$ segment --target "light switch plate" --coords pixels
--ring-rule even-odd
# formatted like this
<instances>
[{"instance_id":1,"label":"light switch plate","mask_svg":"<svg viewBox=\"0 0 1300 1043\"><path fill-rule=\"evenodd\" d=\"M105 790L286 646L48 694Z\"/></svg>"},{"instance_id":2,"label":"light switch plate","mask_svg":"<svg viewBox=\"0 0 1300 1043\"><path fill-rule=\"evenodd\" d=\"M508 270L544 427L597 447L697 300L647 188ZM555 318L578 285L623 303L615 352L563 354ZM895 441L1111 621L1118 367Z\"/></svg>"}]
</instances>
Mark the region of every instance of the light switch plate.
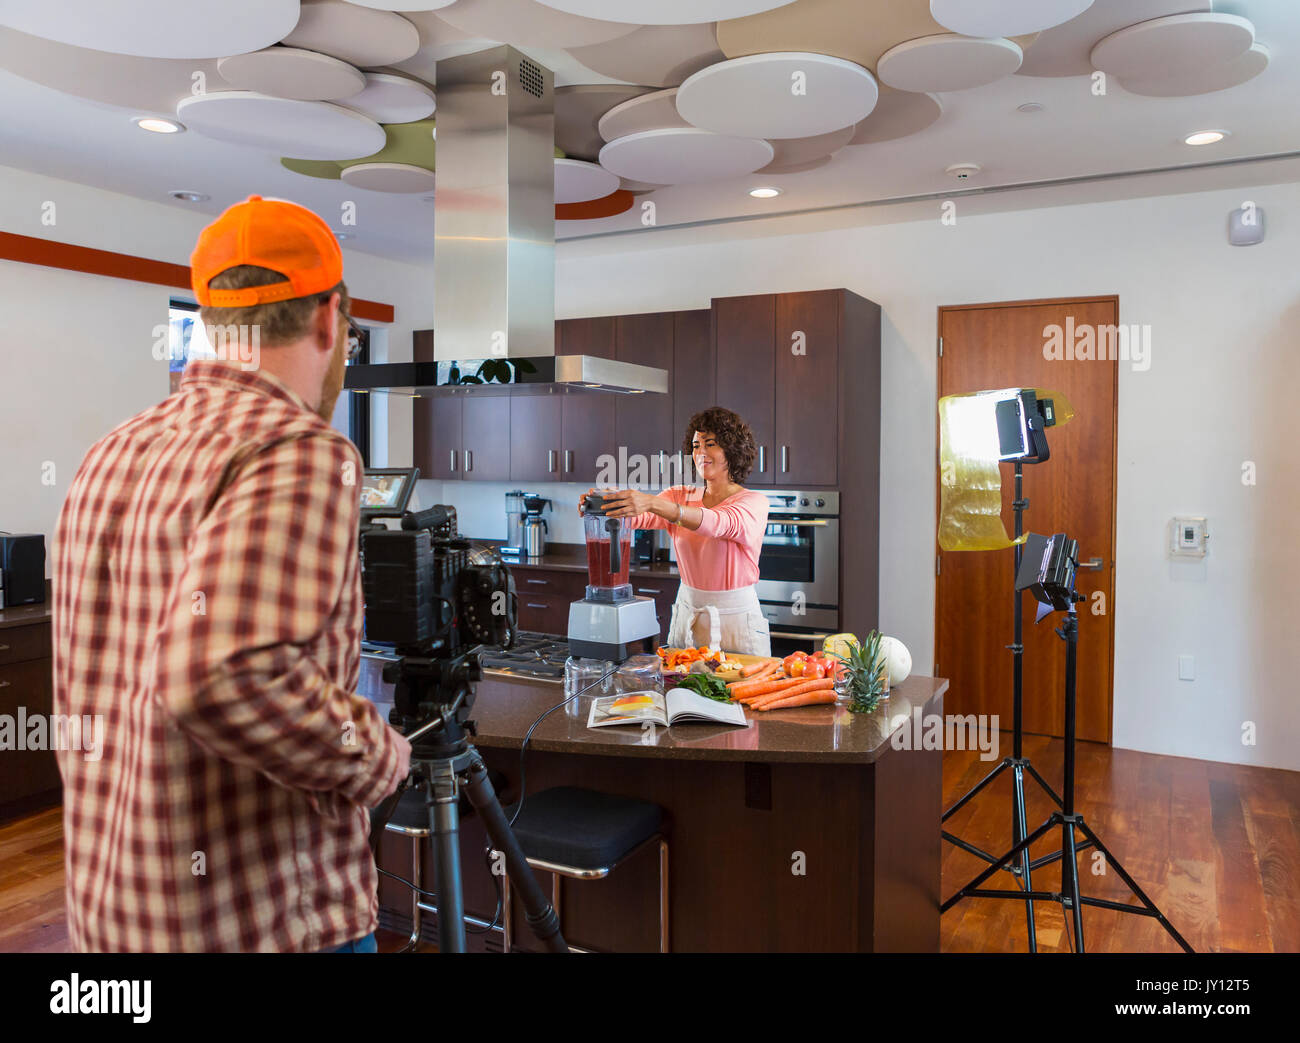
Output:
<instances>
[{"instance_id":1,"label":"light switch plate","mask_svg":"<svg viewBox=\"0 0 1300 1043\"><path fill-rule=\"evenodd\" d=\"M1195 680L1195 660L1194 656L1188 655L1181 655L1179 658L1179 680L1191 681Z\"/></svg>"}]
</instances>

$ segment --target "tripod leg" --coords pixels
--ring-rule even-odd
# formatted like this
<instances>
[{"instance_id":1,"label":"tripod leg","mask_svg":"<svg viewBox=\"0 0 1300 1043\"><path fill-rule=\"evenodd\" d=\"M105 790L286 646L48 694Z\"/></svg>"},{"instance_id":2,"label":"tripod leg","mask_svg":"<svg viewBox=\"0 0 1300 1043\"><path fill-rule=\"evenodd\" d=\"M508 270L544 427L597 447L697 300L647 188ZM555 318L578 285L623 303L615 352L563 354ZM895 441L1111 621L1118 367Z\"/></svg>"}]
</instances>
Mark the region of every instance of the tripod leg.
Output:
<instances>
[{"instance_id":1,"label":"tripod leg","mask_svg":"<svg viewBox=\"0 0 1300 1043\"><path fill-rule=\"evenodd\" d=\"M568 947L561 933L557 914L538 883L520 845L511 830L488 777L488 772L477 750L472 747L468 750L469 764L462 774L468 799L480 816L494 848L505 855L507 872L514 889L518 890L525 909L526 921L536 937L551 952L568 952Z\"/></svg>"},{"instance_id":2,"label":"tripod leg","mask_svg":"<svg viewBox=\"0 0 1300 1043\"><path fill-rule=\"evenodd\" d=\"M428 785L428 806L438 899L439 952L466 952L462 882L460 869L458 783L449 763L436 765Z\"/></svg>"},{"instance_id":3,"label":"tripod leg","mask_svg":"<svg viewBox=\"0 0 1300 1043\"><path fill-rule=\"evenodd\" d=\"M1024 778L1022 766L1018 761L1014 769L1013 832L1013 845L1018 845L1028 833L1024 792ZM1030 953L1037 953L1034 905L1033 899L1025 898L1028 948ZM1032 891L1030 848L1026 845L1020 852L1020 874L1023 879L1023 887L1025 891Z\"/></svg>"},{"instance_id":4,"label":"tripod leg","mask_svg":"<svg viewBox=\"0 0 1300 1043\"><path fill-rule=\"evenodd\" d=\"M1123 881L1143 904L1152 911L1157 920L1186 953L1195 953L1193 949L1127 872L1122 865L1111 853L1096 835L1084 822L1080 821L1078 825L1080 830L1104 856L1107 864L1116 871Z\"/></svg>"},{"instance_id":5,"label":"tripod leg","mask_svg":"<svg viewBox=\"0 0 1300 1043\"><path fill-rule=\"evenodd\" d=\"M1077 854L1074 835L1074 824L1067 820L1063 825L1062 844L1062 865L1061 895L1070 897L1071 903L1075 937L1074 950L1077 954L1086 952L1082 914L1082 905L1078 877Z\"/></svg>"},{"instance_id":6,"label":"tripod leg","mask_svg":"<svg viewBox=\"0 0 1300 1043\"><path fill-rule=\"evenodd\" d=\"M1056 812L1050 817L1031 834L998 859L942 904L939 911L944 912L969 892L977 888L997 871L1010 862L1024 849L1026 849L1041 837L1059 819Z\"/></svg>"},{"instance_id":7,"label":"tripod leg","mask_svg":"<svg viewBox=\"0 0 1300 1043\"><path fill-rule=\"evenodd\" d=\"M1006 758L963 796L942 814L940 822L945 821L955 813L995 779L1004 770L1011 764L1010 758Z\"/></svg>"}]
</instances>

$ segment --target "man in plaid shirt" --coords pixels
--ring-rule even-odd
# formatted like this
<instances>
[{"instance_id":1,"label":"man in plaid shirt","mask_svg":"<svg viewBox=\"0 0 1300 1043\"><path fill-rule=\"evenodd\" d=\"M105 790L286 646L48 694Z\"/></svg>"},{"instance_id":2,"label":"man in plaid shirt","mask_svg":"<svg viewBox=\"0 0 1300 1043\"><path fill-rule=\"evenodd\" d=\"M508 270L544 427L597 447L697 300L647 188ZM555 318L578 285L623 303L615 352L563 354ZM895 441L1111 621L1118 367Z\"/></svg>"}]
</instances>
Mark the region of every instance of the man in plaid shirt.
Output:
<instances>
[{"instance_id":1,"label":"man in plaid shirt","mask_svg":"<svg viewBox=\"0 0 1300 1043\"><path fill-rule=\"evenodd\" d=\"M358 544L361 459L353 444L329 425L348 354L348 300L337 241L323 220L301 206L254 197L229 209L202 233L191 261L193 285L219 358L190 362L178 393L119 426L89 449L59 517L53 548L55 713L103 715L105 752L97 762L62 751L68 924L78 951L373 951L378 879L367 844L368 809L396 789L408 770L410 746L356 690L362 613Z\"/></svg>"}]
</instances>

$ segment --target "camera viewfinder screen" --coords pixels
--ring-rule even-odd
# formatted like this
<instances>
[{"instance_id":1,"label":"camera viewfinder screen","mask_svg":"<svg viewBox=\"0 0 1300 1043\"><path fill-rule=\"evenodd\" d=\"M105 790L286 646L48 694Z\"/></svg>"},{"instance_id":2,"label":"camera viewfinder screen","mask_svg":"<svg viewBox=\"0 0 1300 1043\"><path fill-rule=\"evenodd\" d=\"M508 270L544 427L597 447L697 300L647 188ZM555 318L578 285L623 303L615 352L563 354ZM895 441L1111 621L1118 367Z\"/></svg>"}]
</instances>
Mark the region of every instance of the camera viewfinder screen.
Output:
<instances>
[{"instance_id":1,"label":"camera viewfinder screen","mask_svg":"<svg viewBox=\"0 0 1300 1043\"><path fill-rule=\"evenodd\" d=\"M363 475L360 491L360 506L364 517L401 517L410 499L418 472L413 469L395 469L367 469Z\"/></svg>"}]
</instances>

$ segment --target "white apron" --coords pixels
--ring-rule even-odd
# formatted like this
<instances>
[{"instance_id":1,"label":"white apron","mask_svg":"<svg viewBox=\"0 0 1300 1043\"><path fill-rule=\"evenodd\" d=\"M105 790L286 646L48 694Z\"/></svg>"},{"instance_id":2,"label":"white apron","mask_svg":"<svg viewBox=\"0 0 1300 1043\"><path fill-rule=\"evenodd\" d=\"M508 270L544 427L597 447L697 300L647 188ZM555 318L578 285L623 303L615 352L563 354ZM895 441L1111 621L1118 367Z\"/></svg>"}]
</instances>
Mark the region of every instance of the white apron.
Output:
<instances>
[{"instance_id":1,"label":"white apron","mask_svg":"<svg viewBox=\"0 0 1300 1043\"><path fill-rule=\"evenodd\" d=\"M692 588L682 583L672 609L667 641L668 647L681 648L705 646L733 653L770 656L769 623L763 614L754 585L729 591L706 591Z\"/></svg>"}]
</instances>

